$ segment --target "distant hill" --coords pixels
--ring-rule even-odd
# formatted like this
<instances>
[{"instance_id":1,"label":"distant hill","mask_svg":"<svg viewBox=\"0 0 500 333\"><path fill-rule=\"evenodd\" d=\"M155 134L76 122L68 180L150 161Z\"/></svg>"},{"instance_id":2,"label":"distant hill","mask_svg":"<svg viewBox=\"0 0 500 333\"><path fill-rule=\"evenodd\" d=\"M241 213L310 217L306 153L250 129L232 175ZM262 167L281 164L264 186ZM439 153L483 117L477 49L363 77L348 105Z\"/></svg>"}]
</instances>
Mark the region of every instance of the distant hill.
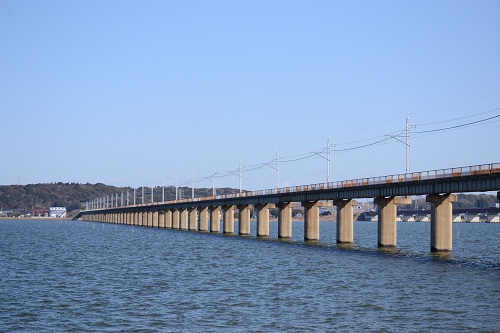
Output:
<instances>
[{"instance_id":1,"label":"distant hill","mask_svg":"<svg viewBox=\"0 0 500 333\"><path fill-rule=\"evenodd\" d=\"M0 186L0 210L10 209L23 214L31 213L32 209L47 209L50 207L66 207L67 211L69 212L83 208L86 202L99 197L109 196L118 194L120 204L122 191L125 204L128 190L129 196L129 203L133 203L133 195L134 189L127 187L118 187L107 185L100 183L96 184L62 183L58 183L19 185ZM212 196L212 189L202 188L195 188L195 197ZM185 187L179 187L178 192L179 198L191 198L191 188ZM169 186L165 188L165 200L175 200L175 187ZM162 186L154 188L153 198L155 202L162 200ZM231 188L218 188L216 194L225 194L236 193L240 190ZM144 194L145 202L151 202L151 188L145 188ZM142 202L142 187L136 190L136 203Z\"/></svg>"}]
</instances>

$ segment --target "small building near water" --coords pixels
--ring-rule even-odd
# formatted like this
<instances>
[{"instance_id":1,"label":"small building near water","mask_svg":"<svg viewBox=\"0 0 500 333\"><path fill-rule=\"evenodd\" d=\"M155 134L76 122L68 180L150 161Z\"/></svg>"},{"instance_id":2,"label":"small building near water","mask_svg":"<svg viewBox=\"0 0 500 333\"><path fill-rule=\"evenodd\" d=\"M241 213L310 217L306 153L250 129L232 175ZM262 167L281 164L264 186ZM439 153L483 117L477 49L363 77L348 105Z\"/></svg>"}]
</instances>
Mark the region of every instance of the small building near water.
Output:
<instances>
[{"instance_id":1,"label":"small building near water","mask_svg":"<svg viewBox=\"0 0 500 333\"><path fill-rule=\"evenodd\" d=\"M66 214L67 212L65 207L50 207L49 210L49 217L52 218L62 218L66 217Z\"/></svg>"}]
</instances>

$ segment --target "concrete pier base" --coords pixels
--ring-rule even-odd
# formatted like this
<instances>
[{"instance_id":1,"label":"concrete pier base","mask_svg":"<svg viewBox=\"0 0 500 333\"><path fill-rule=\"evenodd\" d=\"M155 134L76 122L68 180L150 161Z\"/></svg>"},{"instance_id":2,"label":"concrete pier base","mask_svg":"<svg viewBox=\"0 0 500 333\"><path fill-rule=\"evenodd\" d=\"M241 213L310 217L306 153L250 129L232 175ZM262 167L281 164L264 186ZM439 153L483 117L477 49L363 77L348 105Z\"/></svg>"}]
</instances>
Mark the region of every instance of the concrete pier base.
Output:
<instances>
[{"instance_id":1,"label":"concrete pier base","mask_svg":"<svg viewBox=\"0 0 500 333\"><path fill-rule=\"evenodd\" d=\"M431 203L431 252L439 252L452 251L452 202L457 202L457 195L450 193L444 194L431 194L426 197L426 201Z\"/></svg>"},{"instance_id":2,"label":"concrete pier base","mask_svg":"<svg viewBox=\"0 0 500 333\"><path fill-rule=\"evenodd\" d=\"M219 233L220 231L220 221L221 207L210 207L210 232Z\"/></svg>"},{"instance_id":3,"label":"concrete pier base","mask_svg":"<svg viewBox=\"0 0 500 333\"><path fill-rule=\"evenodd\" d=\"M188 216L189 224L188 229L192 231L194 231L198 230L198 209L196 208L192 208L188 209Z\"/></svg>"},{"instance_id":4,"label":"concrete pier base","mask_svg":"<svg viewBox=\"0 0 500 333\"><path fill-rule=\"evenodd\" d=\"M278 208L278 238L292 238L292 208L294 207L294 203L290 202L283 202L285 203L280 203L275 206Z\"/></svg>"},{"instance_id":5,"label":"concrete pier base","mask_svg":"<svg viewBox=\"0 0 500 333\"><path fill-rule=\"evenodd\" d=\"M337 243L353 243L354 241L353 214L353 207L357 202L353 199L348 199L344 200L340 199L335 201L335 204L337 208Z\"/></svg>"},{"instance_id":6,"label":"concrete pier base","mask_svg":"<svg viewBox=\"0 0 500 333\"><path fill-rule=\"evenodd\" d=\"M307 201L301 203L304 208L304 240L308 241L309 240L319 240L320 236L320 231L319 208L324 207L331 206L330 202L320 201Z\"/></svg>"},{"instance_id":7,"label":"concrete pier base","mask_svg":"<svg viewBox=\"0 0 500 333\"><path fill-rule=\"evenodd\" d=\"M226 206L222 207L224 211L223 226L223 233L234 233L234 211L235 207L236 206L232 205L230 206Z\"/></svg>"},{"instance_id":8,"label":"concrete pier base","mask_svg":"<svg viewBox=\"0 0 500 333\"><path fill-rule=\"evenodd\" d=\"M160 212L156 211L152 213L152 227L154 227L158 228L159 226L159 213Z\"/></svg>"},{"instance_id":9,"label":"concrete pier base","mask_svg":"<svg viewBox=\"0 0 500 333\"><path fill-rule=\"evenodd\" d=\"M172 228L172 212L171 210L167 210L165 213L165 228L170 229Z\"/></svg>"},{"instance_id":10,"label":"concrete pier base","mask_svg":"<svg viewBox=\"0 0 500 333\"><path fill-rule=\"evenodd\" d=\"M374 203L378 205L378 247L395 247L397 244L397 204L411 204L412 201L411 198L387 197L389 198L382 197L378 197L374 199Z\"/></svg>"},{"instance_id":11,"label":"concrete pier base","mask_svg":"<svg viewBox=\"0 0 500 333\"><path fill-rule=\"evenodd\" d=\"M180 209L180 229L183 230L188 230L188 221L189 215L188 217L188 212L187 208L184 208Z\"/></svg>"},{"instance_id":12,"label":"concrete pier base","mask_svg":"<svg viewBox=\"0 0 500 333\"><path fill-rule=\"evenodd\" d=\"M161 228L165 228L165 213L164 211L160 211L159 213L158 220L158 227Z\"/></svg>"},{"instance_id":13,"label":"concrete pier base","mask_svg":"<svg viewBox=\"0 0 500 333\"><path fill-rule=\"evenodd\" d=\"M239 235L250 235L250 213L251 205L240 205L238 206L239 216L239 220L238 218L239 226L239 232L238 230Z\"/></svg>"},{"instance_id":14,"label":"concrete pier base","mask_svg":"<svg viewBox=\"0 0 500 333\"><path fill-rule=\"evenodd\" d=\"M180 211L177 209L175 209L172 214L172 229L180 229Z\"/></svg>"},{"instance_id":15,"label":"concrete pier base","mask_svg":"<svg viewBox=\"0 0 500 333\"><path fill-rule=\"evenodd\" d=\"M269 224L269 209L275 206L272 204L258 204L253 207L257 210L257 237L269 237L270 233Z\"/></svg>"},{"instance_id":16,"label":"concrete pier base","mask_svg":"<svg viewBox=\"0 0 500 333\"><path fill-rule=\"evenodd\" d=\"M208 230L208 207L204 207L206 208L199 208L199 231L203 232L207 232Z\"/></svg>"}]
</instances>

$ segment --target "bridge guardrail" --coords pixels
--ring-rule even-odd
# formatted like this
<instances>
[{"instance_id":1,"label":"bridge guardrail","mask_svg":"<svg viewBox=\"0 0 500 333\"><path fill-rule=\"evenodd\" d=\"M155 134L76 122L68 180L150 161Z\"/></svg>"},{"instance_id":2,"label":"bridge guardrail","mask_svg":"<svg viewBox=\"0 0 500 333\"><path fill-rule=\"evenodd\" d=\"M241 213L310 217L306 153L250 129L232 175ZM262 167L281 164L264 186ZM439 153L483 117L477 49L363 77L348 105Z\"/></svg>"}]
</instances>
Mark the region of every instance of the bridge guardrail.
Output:
<instances>
[{"instance_id":1,"label":"bridge guardrail","mask_svg":"<svg viewBox=\"0 0 500 333\"><path fill-rule=\"evenodd\" d=\"M167 204L204 201L218 199L230 199L234 198L267 195L272 195L282 193L287 193L313 191L328 189L335 189L362 186L401 183L415 181L450 178L457 177L483 175L500 173L500 163L494 163L490 164L486 164L463 167L459 167L419 172L415 172L408 174L401 174L341 181L326 183L322 183L287 187L246 192L205 197L192 198L135 205L138 207L162 204ZM107 207L98 209L116 208L118 207Z\"/></svg>"}]
</instances>

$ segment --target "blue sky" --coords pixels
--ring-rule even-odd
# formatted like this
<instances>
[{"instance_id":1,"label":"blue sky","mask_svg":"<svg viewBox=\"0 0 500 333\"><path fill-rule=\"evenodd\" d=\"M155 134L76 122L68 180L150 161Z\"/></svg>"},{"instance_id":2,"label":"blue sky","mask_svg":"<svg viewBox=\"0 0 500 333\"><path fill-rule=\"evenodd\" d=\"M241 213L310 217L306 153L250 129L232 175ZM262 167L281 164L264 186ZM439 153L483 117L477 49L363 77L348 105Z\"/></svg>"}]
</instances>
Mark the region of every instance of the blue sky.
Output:
<instances>
[{"instance_id":1,"label":"blue sky","mask_svg":"<svg viewBox=\"0 0 500 333\"><path fill-rule=\"evenodd\" d=\"M119 186L166 185L189 182L195 172L196 187L212 187L210 175L217 171L216 186L238 187L241 159L243 189L274 188L276 181L275 160L277 148L280 155L279 176L280 186L308 184L327 181L326 153L305 158L326 148L329 135L332 143L332 181L404 173L406 145L393 139L374 145L368 145L404 131L406 118L411 113L411 171L419 171L496 162L500 162L499 146L500 104L500 1L255 1L0 1L0 140L1 144L0 185L48 182L100 182ZM418 133L476 122L453 130Z\"/></svg>"}]
</instances>

